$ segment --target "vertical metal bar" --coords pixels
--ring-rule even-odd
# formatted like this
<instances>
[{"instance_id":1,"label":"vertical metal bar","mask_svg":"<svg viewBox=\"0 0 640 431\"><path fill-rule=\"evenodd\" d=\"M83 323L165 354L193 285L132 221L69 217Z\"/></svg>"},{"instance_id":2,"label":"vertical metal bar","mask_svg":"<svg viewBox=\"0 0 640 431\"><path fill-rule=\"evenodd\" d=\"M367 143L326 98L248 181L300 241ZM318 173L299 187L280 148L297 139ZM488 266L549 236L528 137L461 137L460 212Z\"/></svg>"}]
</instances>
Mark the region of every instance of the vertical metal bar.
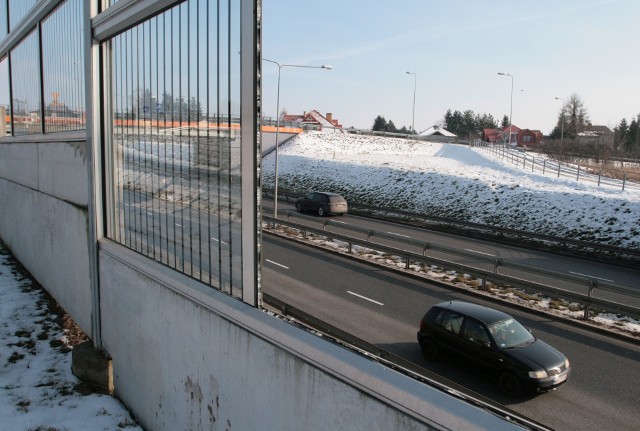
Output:
<instances>
[{"instance_id":1,"label":"vertical metal bar","mask_svg":"<svg viewBox=\"0 0 640 431\"><path fill-rule=\"evenodd\" d=\"M579 181L580 171L580 166L578 163L577 174L576 181Z\"/></svg>"},{"instance_id":2,"label":"vertical metal bar","mask_svg":"<svg viewBox=\"0 0 640 431\"><path fill-rule=\"evenodd\" d=\"M44 87L44 60L42 36L42 22L40 21L37 26L38 42L39 66L40 93L39 95L40 99L40 107L39 111L40 117L40 133L45 134L45 110Z\"/></svg>"},{"instance_id":3,"label":"vertical metal bar","mask_svg":"<svg viewBox=\"0 0 640 431\"><path fill-rule=\"evenodd\" d=\"M242 300L249 304L260 307L262 302L258 275L260 271L260 250L258 246L261 232L260 219L259 185L260 159L260 130L258 126L261 113L261 104L259 95L261 94L261 75L260 66L261 35L258 30L261 25L261 0L257 0L253 2L246 1L241 3L241 42L241 128L241 187L243 216L241 220L242 248L242 265L243 271L242 280Z\"/></svg>"},{"instance_id":4,"label":"vertical metal bar","mask_svg":"<svg viewBox=\"0 0 640 431\"><path fill-rule=\"evenodd\" d=\"M625 190L626 181L627 177L627 174L625 170L623 177L622 188L622 190Z\"/></svg>"},{"instance_id":5,"label":"vertical metal bar","mask_svg":"<svg viewBox=\"0 0 640 431\"><path fill-rule=\"evenodd\" d=\"M601 183L602 169L600 169L598 177L598 181L597 185L600 186Z\"/></svg>"},{"instance_id":6,"label":"vertical metal bar","mask_svg":"<svg viewBox=\"0 0 640 431\"><path fill-rule=\"evenodd\" d=\"M101 170L102 158L102 150L99 137L103 135L100 121L94 121L103 114L102 97L100 86L102 73L111 78L111 69L105 70L101 63L102 55L100 45L93 42L91 28L91 18L97 11L95 2L82 2L83 19L84 37L82 43L82 48L85 54L83 68L85 78L84 96L85 100L87 129L87 164L88 186L88 223L89 275L91 290L92 311L91 316L91 338L96 349L102 350L101 323L101 304L98 249L98 241L104 233L104 227L102 217L103 212L102 179ZM111 170L108 175L114 175Z\"/></svg>"},{"instance_id":7,"label":"vertical metal bar","mask_svg":"<svg viewBox=\"0 0 640 431\"><path fill-rule=\"evenodd\" d=\"M544 175L546 167L546 159L543 159L543 169L542 171L543 175Z\"/></svg>"}]
</instances>

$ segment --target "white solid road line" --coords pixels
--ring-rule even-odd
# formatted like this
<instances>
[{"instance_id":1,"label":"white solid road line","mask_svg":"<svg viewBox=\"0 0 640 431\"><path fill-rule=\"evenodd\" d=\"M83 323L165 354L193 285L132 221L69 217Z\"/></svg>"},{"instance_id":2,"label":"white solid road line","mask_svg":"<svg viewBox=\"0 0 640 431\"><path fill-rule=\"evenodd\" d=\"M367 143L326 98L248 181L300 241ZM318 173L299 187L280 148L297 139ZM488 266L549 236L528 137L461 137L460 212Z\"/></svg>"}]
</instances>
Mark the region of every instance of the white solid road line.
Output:
<instances>
[{"instance_id":1,"label":"white solid road line","mask_svg":"<svg viewBox=\"0 0 640 431\"><path fill-rule=\"evenodd\" d=\"M286 266L273 261L268 259L264 259L267 260L265 261L280 267L281 267L285 269L290 269L290 268Z\"/></svg>"},{"instance_id":2,"label":"white solid road line","mask_svg":"<svg viewBox=\"0 0 640 431\"><path fill-rule=\"evenodd\" d=\"M347 293L370 302L374 303L378 305L383 306L384 304L382 303L366 297L350 291L347 291Z\"/></svg>"},{"instance_id":3,"label":"white solid road line","mask_svg":"<svg viewBox=\"0 0 640 431\"><path fill-rule=\"evenodd\" d=\"M221 242L223 244L228 245L228 243L223 241L221 241L218 239L213 237L210 239L217 242Z\"/></svg>"},{"instance_id":4,"label":"white solid road line","mask_svg":"<svg viewBox=\"0 0 640 431\"><path fill-rule=\"evenodd\" d=\"M495 255L493 254L482 252L470 249L465 249L465 251L466 251L478 254L485 255L493 257L495 257Z\"/></svg>"},{"instance_id":5,"label":"white solid road line","mask_svg":"<svg viewBox=\"0 0 640 431\"><path fill-rule=\"evenodd\" d=\"M587 277L604 281L613 283L615 281L608 279L602 278L591 275L574 272L571 271L568 273L572 274Z\"/></svg>"}]
</instances>

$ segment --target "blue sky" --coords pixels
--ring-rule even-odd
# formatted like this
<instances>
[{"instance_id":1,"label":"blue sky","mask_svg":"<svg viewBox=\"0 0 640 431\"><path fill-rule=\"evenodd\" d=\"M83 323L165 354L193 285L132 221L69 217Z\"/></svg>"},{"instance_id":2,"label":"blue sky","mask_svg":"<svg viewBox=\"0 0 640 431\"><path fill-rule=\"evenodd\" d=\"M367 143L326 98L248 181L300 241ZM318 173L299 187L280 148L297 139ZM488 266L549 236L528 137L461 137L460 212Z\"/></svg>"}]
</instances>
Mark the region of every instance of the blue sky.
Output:
<instances>
[{"instance_id":1,"label":"blue sky","mask_svg":"<svg viewBox=\"0 0 640 431\"><path fill-rule=\"evenodd\" d=\"M513 121L516 125L549 133L554 126L562 105L555 97L568 98L574 92L582 98L593 123L614 127L623 117L628 119L640 113L640 57L636 49L640 36L640 0L459 0L455 1L403 0L388 2L366 0L307 2L288 0L263 0L263 57L283 63L309 65L331 64L334 70L282 68L280 106L292 114L315 108L323 113L330 112L346 126L370 128L376 115L382 115L399 126L410 126L412 121L414 78L405 71L416 72L415 128L418 132L440 121L448 108L491 114L498 119L510 113L511 78L497 75L501 71L514 75ZM277 66L264 62L263 67L263 113L268 116L276 116Z\"/></svg>"}]
</instances>

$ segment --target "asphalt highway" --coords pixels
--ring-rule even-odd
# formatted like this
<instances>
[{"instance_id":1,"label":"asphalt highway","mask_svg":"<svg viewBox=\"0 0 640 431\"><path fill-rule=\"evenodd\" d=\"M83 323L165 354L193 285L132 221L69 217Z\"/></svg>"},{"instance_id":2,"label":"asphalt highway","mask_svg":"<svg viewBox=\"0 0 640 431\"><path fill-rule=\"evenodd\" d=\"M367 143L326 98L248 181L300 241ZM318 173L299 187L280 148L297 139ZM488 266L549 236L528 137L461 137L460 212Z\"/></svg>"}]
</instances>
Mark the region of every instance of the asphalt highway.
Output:
<instances>
[{"instance_id":1,"label":"asphalt highway","mask_svg":"<svg viewBox=\"0 0 640 431\"><path fill-rule=\"evenodd\" d=\"M539 422L558 430L637 430L640 422L640 346L593 332L575 325L468 296L451 288L402 276L322 250L312 248L269 235L263 235L263 287L264 291L329 323L414 362ZM523 399L509 399L502 395L491 377L478 374L468 366L444 360L429 363L422 358L416 339L416 334L421 317L430 306L451 299L469 300L506 311L532 330L534 334L569 356L573 370L568 382L556 390Z\"/></svg>"}]
</instances>

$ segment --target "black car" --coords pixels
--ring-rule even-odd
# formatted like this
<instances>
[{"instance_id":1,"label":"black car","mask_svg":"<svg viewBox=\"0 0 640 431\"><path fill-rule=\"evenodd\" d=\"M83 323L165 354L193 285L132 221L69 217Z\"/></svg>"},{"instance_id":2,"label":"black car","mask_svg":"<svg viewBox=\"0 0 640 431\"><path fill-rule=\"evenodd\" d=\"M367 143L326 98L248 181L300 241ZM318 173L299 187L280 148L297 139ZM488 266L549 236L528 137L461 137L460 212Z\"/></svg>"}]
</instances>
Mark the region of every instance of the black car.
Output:
<instances>
[{"instance_id":1,"label":"black car","mask_svg":"<svg viewBox=\"0 0 640 431\"><path fill-rule=\"evenodd\" d=\"M447 353L467 361L497 376L499 388L505 395L516 397L528 392L551 390L565 383L571 370L569 360L559 351L533 336L530 331L509 315L500 311L479 305L461 301L450 301L435 305L426 313L420 323L420 329L417 334L418 342L426 360L436 360L441 353Z\"/></svg>"},{"instance_id":2,"label":"black car","mask_svg":"<svg viewBox=\"0 0 640 431\"><path fill-rule=\"evenodd\" d=\"M305 196L297 199L295 206L298 211L310 211L316 213L320 216L331 214L340 215L347 213L348 207L346 200L339 194L328 192L311 192Z\"/></svg>"}]
</instances>

